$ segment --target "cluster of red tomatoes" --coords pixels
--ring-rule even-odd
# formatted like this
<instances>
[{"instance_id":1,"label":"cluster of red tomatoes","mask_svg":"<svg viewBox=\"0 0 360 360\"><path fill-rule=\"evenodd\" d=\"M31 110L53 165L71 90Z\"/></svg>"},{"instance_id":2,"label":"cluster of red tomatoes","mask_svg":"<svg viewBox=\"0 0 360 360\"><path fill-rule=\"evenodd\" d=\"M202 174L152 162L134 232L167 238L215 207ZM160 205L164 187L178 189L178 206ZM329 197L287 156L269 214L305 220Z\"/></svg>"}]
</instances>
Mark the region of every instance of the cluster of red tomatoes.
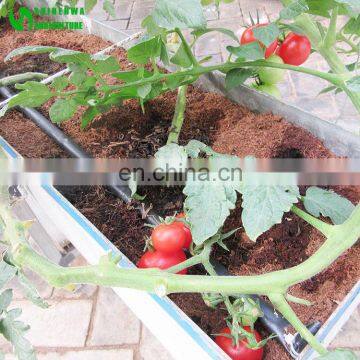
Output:
<instances>
[{"instance_id":1,"label":"cluster of red tomatoes","mask_svg":"<svg viewBox=\"0 0 360 360\"><path fill-rule=\"evenodd\" d=\"M192 238L191 231L184 222L175 220L169 224L163 223L155 227L151 235L151 239L153 250L147 250L136 265L140 268L152 268L167 269L180 263L186 260L186 255L183 249L188 249L192 242ZM180 219L185 217L185 214L181 213L175 217ZM184 269L179 272L179 274L186 274L188 270Z\"/></svg>"},{"instance_id":2,"label":"cluster of red tomatoes","mask_svg":"<svg viewBox=\"0 0 360 360\"><path fill-rule=\"evenodd\" d=\"M298 66L304 63L308 58L311 52L311 44L309 40L306 36L301 35L290 32L282 42L278 38L270 44L265 50L265 60L273 63L286 64ZM276 84L284 80L285 70L278 68L263 67L258 70L258 80L253 86L258 90L269 94L280 99L281 95L280 92ZM255 38L253 30L254 28L266 26L266 23L252 26L246 29L242 35L240 41L242 45L257 42L264 48L266 47Z\"/></svg>"},{"instance_id":3,"label":"cluster of red tomatoes","mask_svg":"<svg viewBox=\"0 0 360 360\"><path fill-rule=\"evenodd\" d=\"M140 268L152 268L167 269L180 263L186 260L186 255L184 250L189 248L192 242L192 236L189 227L182 221L177 221L176 220L168 224L162 223L154 228L151 235L151 242L154 250L147 250L136 265ZM228 327L223 329L220 333L225 335L219 335L215 338L215 342L234 360L262 360L263 348L252 349L247 346L247 339L241 339L235 346L231 337L231 331ZM261 336L254 330L249 327L244 327L245 330L254 334L257 341L261 341ZM176 216L177 219L184 219L186 214L182 213ZM188 269L183 269L177 274L186 274Z\"/></svg>"},{"instance_id":4,"label":"cluster of red tomatoes","mask_svg":"<svg viewBox=\"0 0 360 360\"><path fill-rule=\"evenodd\" d=\"M278 55L282 59L285 64L288 64L298 66L304 63L308 58L311 52L311 44L309 40L306 36L297 34L290 32L285 38L282 42L278 39L277 39L266 48L265 53L265 58L267 58L274 54ZM248 28L243 33L240 41L242 45L258 41L255 37L253 31L254 28L261 27L268 25L267 23L254 25Z\"/></svg>"}]
</instances>

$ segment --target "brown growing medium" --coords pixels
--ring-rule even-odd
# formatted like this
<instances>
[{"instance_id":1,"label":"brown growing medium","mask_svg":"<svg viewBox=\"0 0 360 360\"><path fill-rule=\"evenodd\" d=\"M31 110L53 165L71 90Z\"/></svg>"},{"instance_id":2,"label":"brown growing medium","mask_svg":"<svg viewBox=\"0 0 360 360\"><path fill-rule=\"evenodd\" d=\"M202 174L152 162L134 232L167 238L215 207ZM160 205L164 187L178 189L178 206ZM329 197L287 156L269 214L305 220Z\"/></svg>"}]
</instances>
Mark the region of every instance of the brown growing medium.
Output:
<instances>
[{"instance_id":1,"label":"brown growing medium","mask_svg":"<svg viewBox=\"0 0 360 360\"><path fill-rule=\"evenodd\" d=\"M191 139L197 139L213 146L216 151L240 156L253 155L264 158L285 157L323 158L333 156L320 141L304 130L288 123L281 118L270 114L256 114L217 95L190 87L187 98L186 118L180 142L185 143ZM150 157L165 143L174 109L176 93L171 91L146 104L146 114L142 113L136 101L127 101L122 108L116 108L101 116L84 132L79 127L81 111L70 121L63 124L62 129L74 139L87 151L96 157ZM231 274L256 274L293 266L303 261L315 251L323 241L322 236L308 224L294 215L286 214L283 222L261 236L256 243L251 242L241 229L241 201L226 222L225 230L240 227L239 231L227 242L229 253L217 247L212 256L224 264ZM139 213L130 205L126 205L102 187L61 187L61 192L113 242L134 262L138 261L143 251L145 239L150 233ZM357 265L360 252L358 244L343 255L330 267L314 278L292 288L291 294L313 301L314 305L308 308L294 305L295 309L303 321L319 320L324 321L360 277L360 270ZM18 59L15 65L6 65L1 61L8 51L19 46L30 45L54 45L93 53L110 44L94 36L87 36L69 32L55 32L15 33L5 26L0 39L0 69L9 74L20 68L29 71L57 71L60 67L50 63L45 55ZM27 119L13 110L0 120L0 134L25 157L36 158L63 157L67 156L58 146ZM225 312L221 309L213 310L206 307L199 294L177 294L170 297L209 334L217 333L224 325ZM139 193L147 195L146 200L160 215L171 215L182 209L183 197L180 188L150 188L142 187ZM265 359L287 359L287 356L275 340L271 340L265 351ZM359 187L339 187L334 189L355 203L359 202ZM134 67L126 62L125 51L119 49L114 52L124 69ZM196 267L190 273L202 273L202 268ZM49 104L40 111L47 113Z\"/></svg>"}]
</instances>

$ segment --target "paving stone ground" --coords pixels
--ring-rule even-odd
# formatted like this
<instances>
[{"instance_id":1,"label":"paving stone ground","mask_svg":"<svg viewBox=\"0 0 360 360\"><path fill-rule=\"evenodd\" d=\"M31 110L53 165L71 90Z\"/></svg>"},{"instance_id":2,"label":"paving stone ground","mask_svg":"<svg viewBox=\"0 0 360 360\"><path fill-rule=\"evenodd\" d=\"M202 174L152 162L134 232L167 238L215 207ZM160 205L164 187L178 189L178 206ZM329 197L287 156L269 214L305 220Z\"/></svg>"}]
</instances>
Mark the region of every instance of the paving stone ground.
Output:
<instances>
[{"instance_id":1,"label":"paving stone ground","mask_svg":"<svg viewBox=\"0 0 360 360\"><path fill-rule=\"evenodd\" d=\"M111 289L107 289L88 286L82 287L75 293L69 293L63 290L54 290L36 277L32 276L42 295L51 305L50 309L44 310L35 307L22 297L20 290L15 285L15 297L14 306L20 306L23 310L22 318L32 326L28 337L37 348L39 360L162 360L170 360L172 357L122 302ZM359 134L359 119L353 107L343 94L315 96L326 85L318 79L292 73L288 73L286 82L281 85L281 91L285 100L330 121ZM273 17L279 12L280 4L277 0L236 0L231 4L221 5L218 12L213 7L206 10L210 27L224 27L232 29L240 36L243 29L243 25L249 23L249 12L254 14L258 8L263 20L268 16ZM155 1L143 0L116 0L117 19L109 19L100 6L96 7L92 13L93 17L129 35L140 30L140 22L152 9ZM232 44L222 35L209 34L198 43L195 50L198 57L213 55L212 62L223 60L226 55L226 45ZM359 325L360 313L358 309L331 345L331 347L346 347L354 349L360 355L360 329ZM313 54L306 65L323 70L328 68L320 57ZM0 348L9 351L9 347L0 337ZM11 355L7 355L6 360L14 359Z\"/></svg>"}]
</instances>

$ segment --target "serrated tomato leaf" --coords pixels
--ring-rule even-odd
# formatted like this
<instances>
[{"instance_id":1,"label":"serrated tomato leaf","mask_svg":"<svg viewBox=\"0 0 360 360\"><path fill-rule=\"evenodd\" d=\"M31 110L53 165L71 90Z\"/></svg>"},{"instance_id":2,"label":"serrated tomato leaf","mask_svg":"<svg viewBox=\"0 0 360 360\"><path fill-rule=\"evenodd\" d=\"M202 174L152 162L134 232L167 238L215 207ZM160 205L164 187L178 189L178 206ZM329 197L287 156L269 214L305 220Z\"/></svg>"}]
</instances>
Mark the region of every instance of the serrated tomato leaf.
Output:
<instances>
[{"instance_id":1,"label":"serrated tomato leaf","mask_svg":"<svg viewBox=\"0 0 360 360\"><path fill-rule=\"evenodd\" d=\"M280 13L280 18L286 20L293 19L299 15L308 11L309 7L306 0L300 0L293 2L289 5L281 10Z\"/></svg>"},{"instance_id":2,"label":"serrated tomato leaf","mask_svg":"<svg viewBox=\"0 0 360 360\"><path fill-rule=\"evenodd\" d=\"M227 46L227 50L232 54L239 58L247 60L254 60L263 59L264 57L264 51L261 47L258 42L255 42L247 44L236 47L232 46Z\"/></svg>"},{"instance_id":3,"label":"serrated tomato leaf","mask_svg":"<svg viewBox=\"0 0 360 360\"><path fill-rule=\"evenodd\" d=\"M36 305L44 309L49 307L48 303L43 300L39 294L36 288L31 282L25 275L22 271L18 271L17 278L18 281L21 286L23 291L26 298Z\"/></svg>"},{"instance_id":4,"label":"serrated tomato leaf","mask_svg":"<svg viewBox=\"0 0 360 360\"><path fill-rule=\"evenodd\" d=\"M132 62L139 64L145 64L150 60L148 59L159 57L161 52L161 36L156 36L149 39L142 40L128 50L128 59Z\"/></svg>"},{"instance_id":5,"label":"serrated tomato leaf","mask_svg":"<svg viewBox=\"0 0 360 360\"><path fill-rule=\"evenodd\" d=\"M2 333L6 340L8 340L13 346L15 354L19 360L36 360L35 352L29 341L24 337L25 333L29 330L29 326L25 325L25 324L17 319L21 314L21 309L13 309L5 313L5 314L0 321L0 333Z\"/></svg>"},{"instance_id":6,"label":"serrated tomato leaf","mask_svg":"<svg viewBox=\"0 0 360 360\"><path fill-rule=\"evenodd\" d=\"M3 260L1 261L0 262L0 288L1 288L9 281L14 277L17 271L16 267L13 266L8 264L8 263Z\"/></svg>"},{"instance_id":7,"label":"serrated tomato leaf","mask_svg":"<svg viewBox=\"0 0 360 360\"><path fill-rule=\"evenodd\" d=\"M185 29L191 28L194 29L206 27L206 21L203 10L199 0L182 0L180 4L178 0L157 0L155 7L151 15L156 24L160 27L168 29L172 29L176 28Z\"/></svg>"},{"instance_id":8,"label":"serrated tomato leaf","mask_svg":"<svg viewBox=\"0 0 360 360\"><path fill-rule=\"evenodd\" d=\"M304 198L304 205L306 210L312 215L316 217L322 216L329 217L335 225L342 224L351 214L355 207L349 200L332 191L313 186L307 189L306 194Z\"/></svg>"},{"instance_id":9,"label":"serrated tomato leaf","mask_svg":"<svg viewBox=\"0 0 360 360\"><path fill-rule=\"evenodd\" d=\"M170 60L172 63L181 67L186 68L191 67L192 63L191 59L190 59L185 50L183 43L181 43L177 51L173 57Z\"/></svg>"},{"instance_id":10,"label":"serrated tomato leaf","mask_svg":"<svg viewBox=\"0 0 360 360\"><path fill-rule=\"evenodd\" d=\"M260 41L260 42L266 46L268 46L277 39L280 33L278 26L274 23L271 23L265 26L257 27L253 29L254 37Z\"/></svg>"},{"instance_id":11,"label":"serrated tomato leaf","mask_svg":"<svg viewBox=\"0 0 360 360\"><path fill-rule=\"evenodd\" d=\"M1 315L3 311L7 310L7 309L11 302L13 297L13 294L12 289L7 289L1 293L0 296L0 315Z\"/></svg>"},{"instance_id":12,"label":"serrated tomato leaf","mask_svg":"<svg viewBox=\"0 0 360 360\"><path fill-rule=\"evenodd\" d=\"M356 92L360 92L360 76L358 75L359 76L355 76L346 82L347 87L352 91Z\"/></svg>"},{"instance_id":13,"label":"serrated tomato leaf","mask_svg":"<svg viewBox=\"0 0 360 360\"><path fill-rule=\"evenodd\" d=\"M189 178L183 191L186 196L184 206L187 216L187 220L189 221L194 243L198 246L216 234L223 225L226 219L230 214L230 210L234 209L237 196L236 191L231 185L221 181L203 181Z\"/></svg>"},{"instance_id":14,"label":"serrated tomato leaf","mask_svg":"<svg viewBox=\"0 0 360 360\"><path fill-rule=\"evenodd\" d=\"M23 84L17 84L16 87L18 89L24 90L15 96L9 101L8 106L10 108L17 106L32 107L37 107L42 105L52 97L53 95L47 86L38 82L30 81Z\"/></svg>"},{"instance_id":15,"label":"serrated tomato leaf","mask_svg":"<svg viewBox=\"0 0 360 360\"><path fill-rule=\"evenodd\" d=\"M49 46L26 46L24 47L18 48L13 50L5 57L4 61L8 61L12 59L17 56L28 54L37 54L50 53L53 51L60 49L61 48Z\"/></svg>"},{"instance_id":16,"label":"serrated tomato leaf","mask_svg":"<svg viewBox=\"0 0 360 360\"><path fill-rule=\"evenodd\" d=\"M294 186L278 186L248 185L244 184L241 188L242 197L243 201L242 204L243 209L242 214L242 222L246 232L250 239L254 241L263 233L271 228L275 224L281 223L284 213L290 210L294 203L298 202L299 192L298 187Z\"/></svg>"},{"instance_id":17,"label":"serrated tomato leaf","mask_svg":"<svg viewBox=\"0 0 360 360\"><path fill-rule=\"evenodd\" d=\"M252 76L253 71L250 69L244 68L242 69L233 69L228 72L227 72L225 80L225 85L228 90L230 90L244 83L248 78Z\"/></svg>"},{"instance_id":18,"label":"serrated tomato leaf","mask_svg":"<svg viewBox=\"0 0 360 360\"><path fill-rule=\"evenodd\" d=\"M61 123L66 120L70 119L74 114L76 110L77 106L77 103L72 99L57 99L53 105L51 107L49 113L51 121L55 123Z\"/></svg>"}]
</instances>

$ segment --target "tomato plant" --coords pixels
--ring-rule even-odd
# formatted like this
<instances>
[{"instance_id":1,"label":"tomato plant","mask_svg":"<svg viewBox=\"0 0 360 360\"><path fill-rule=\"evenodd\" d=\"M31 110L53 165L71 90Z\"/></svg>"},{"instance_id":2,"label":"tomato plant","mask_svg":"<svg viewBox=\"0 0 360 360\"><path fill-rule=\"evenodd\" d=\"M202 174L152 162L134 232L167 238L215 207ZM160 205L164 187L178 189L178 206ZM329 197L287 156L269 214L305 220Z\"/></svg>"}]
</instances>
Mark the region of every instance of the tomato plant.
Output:
<instances>
[{"instance_id":1,"label":"tomato plant","mask_svg":"<svg viewBox=\"0 0 360 360\"><path fill-rule=\"evenodd\" d=\"M157 250L153 251L148 250L144 254L139 261L137 265L140 268L152 268L167 269L171 267L179 264L185 261L186 257L185 253L181 250L171 253L165 253ZM187 272L186 268L176 273L181 274L186 274Z\"/></svg>"},{"instance_id":2,"label":"tomato plant","mask_svg":"<svg viewBox=\"0 0 360 360\"><path fill-rule=\"evenodd\" d=\"M186 233L182 226L178 226L178 223L174 222L170 224L161 224L155 227L153 231L151 236L153 247L157 250L166 253L173 253L184 248L185 247Z\"/></svg>"},{"instance_id":3,"label":"tomato plant","mask_svg":"<svg viewBox=\"0 0 360 360\"><path fill-rule=\"evenodd\" d=\"M231 330L228 326L220 331L220 334L216 336L215 341L220 348L224 350L225 354L226 352L232 360L261 360L263 356L263 347L256 348L250 348L248 342L245 336L243 336L237 340L232 339ZM253 333L257 342L260 342L262 339L260 335L256 330L252 330L249 326L244 326L243 330L249 333Z\"/></svg>"}]
</instances>

